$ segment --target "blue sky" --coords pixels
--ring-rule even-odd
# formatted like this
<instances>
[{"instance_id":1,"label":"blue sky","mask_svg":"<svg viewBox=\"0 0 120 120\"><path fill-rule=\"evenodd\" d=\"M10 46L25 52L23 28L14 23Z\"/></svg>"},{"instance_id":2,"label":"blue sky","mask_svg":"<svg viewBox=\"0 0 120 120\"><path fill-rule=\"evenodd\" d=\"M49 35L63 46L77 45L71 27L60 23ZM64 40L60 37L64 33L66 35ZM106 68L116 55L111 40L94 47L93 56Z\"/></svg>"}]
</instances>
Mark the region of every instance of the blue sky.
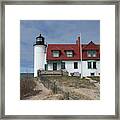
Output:
<instances>
[{"instance_id":1,"label":"blue sky","mask_svg":"<svg viewBox=\"0 0 120 120\"><path fill-rule=\"evenodd\" d=\"M95 43L100 43L100 21L98 20L21 20L20 23L20 72L33 72L33 44L35 43L36 39L35 39L40 33L45 37L45 41L49 44L58 43L62 44L63 43L69 44L70 43L75 43L78 35L81 33L81 42L84 43L88 43L91 41L93 41Z\"/></svg>"}]
</instances>

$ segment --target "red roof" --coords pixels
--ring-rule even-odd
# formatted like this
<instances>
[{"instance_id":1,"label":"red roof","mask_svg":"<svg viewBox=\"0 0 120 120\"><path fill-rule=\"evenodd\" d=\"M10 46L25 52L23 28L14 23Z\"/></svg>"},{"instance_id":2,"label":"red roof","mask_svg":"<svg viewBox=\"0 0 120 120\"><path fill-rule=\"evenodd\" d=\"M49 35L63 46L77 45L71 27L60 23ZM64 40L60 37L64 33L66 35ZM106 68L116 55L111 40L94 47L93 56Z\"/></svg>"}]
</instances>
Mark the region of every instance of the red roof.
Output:
<instances>
[{"instance_id":1,"label":"red roof","mask_svg":"<svg viewBox=\"0 0 120 120\"><path fill-rule=\"evenodd\" d=\"M81 59L80 56L80 44L48 44L47 51L47 60L79 60ZM82 59L84 60L92 59L93 60L99 60L100 58L100 46L97 44L98 45L94 44L92 41L88 44L82 44ZM96 53L96 57L88 57L87 55L87 51L89 50L95 50L97 54ZM74 54L73 57L67 57L65 51L67 50L72 50ZM60 56L58 57L53 57L52 51L53 52L55 50L59 50L60 52Z\"/></svg>"},{"instance_id":2,"label":"red roof","mask_svg":"<svg viewBox=\"0 0 120 120\"><path fill-rule=\"evenodd\" d=\"M86 44L82 45L84 51L85 50L99 50L99 45L94 44L92 41L91 42L85 45Z\"/></svg>"}]
</instances>

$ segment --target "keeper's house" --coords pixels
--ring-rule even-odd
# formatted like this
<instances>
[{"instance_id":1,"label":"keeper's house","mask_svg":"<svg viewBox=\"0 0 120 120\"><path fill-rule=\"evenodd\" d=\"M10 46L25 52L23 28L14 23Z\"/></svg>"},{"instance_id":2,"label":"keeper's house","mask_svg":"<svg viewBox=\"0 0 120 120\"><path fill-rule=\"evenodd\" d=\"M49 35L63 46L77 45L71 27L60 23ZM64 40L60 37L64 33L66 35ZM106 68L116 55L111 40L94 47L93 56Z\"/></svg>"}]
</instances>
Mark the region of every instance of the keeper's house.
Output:
<instances>
[{"instance_id":1,"label":"keeper's house","mask_svg":"<svg viewBox=\"0 0 120 120\"><path fill-rule=\"evenodd\" d=\"M36 44L34 44L34 77L38 76L37 75L37 71L40 70L54 70L52 71L60 70L67 71L71 76L74 72L74 74L85 76L99 76L100 74L100 45L98 44L93 43L92 41L87 44L81 44L80 41L80 37L78 37L75 44L50 44L46 45L44 39L41 35L36 38Z\"/></svg>"}]
</instances>

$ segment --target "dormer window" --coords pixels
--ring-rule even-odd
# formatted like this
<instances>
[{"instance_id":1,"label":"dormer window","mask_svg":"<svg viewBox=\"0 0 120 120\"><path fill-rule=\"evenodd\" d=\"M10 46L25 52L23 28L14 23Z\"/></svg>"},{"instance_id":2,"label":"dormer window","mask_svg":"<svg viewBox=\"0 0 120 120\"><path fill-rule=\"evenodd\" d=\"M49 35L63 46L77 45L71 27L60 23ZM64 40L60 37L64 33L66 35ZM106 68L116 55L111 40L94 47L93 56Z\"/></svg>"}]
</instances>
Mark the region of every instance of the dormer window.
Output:
<instances>
[{"instance_id":1,"label":"dormer window","mask_svg":"<svg viewBox=\"0 0 120 120\"><path fill-rule=\"evenodd\" d=\"M73 57L73 51L71 50L67 50L66 52L66 56L69 57Z\"/></svg>"},{"instance_id":2,"label":"dormer window","mask_svg":"<svg viewBox=\"0 0 120 120\"><path fill-rule=\"evenodd\" d=\"M90 50L88 51L87 52L87 56L90 57L96 57L96 51L94 50Z\"/></svg>"},{"instance_id":3,"label":"dormer window","mask_svg":"<svg viewBox=\"0 0 120 120\"><path fill-rule=\"evenodd\" d=\"M53 57L59 57L60 55L60 51L58 50L54 50L52 51Z\"/></svg>"}]
</instances>

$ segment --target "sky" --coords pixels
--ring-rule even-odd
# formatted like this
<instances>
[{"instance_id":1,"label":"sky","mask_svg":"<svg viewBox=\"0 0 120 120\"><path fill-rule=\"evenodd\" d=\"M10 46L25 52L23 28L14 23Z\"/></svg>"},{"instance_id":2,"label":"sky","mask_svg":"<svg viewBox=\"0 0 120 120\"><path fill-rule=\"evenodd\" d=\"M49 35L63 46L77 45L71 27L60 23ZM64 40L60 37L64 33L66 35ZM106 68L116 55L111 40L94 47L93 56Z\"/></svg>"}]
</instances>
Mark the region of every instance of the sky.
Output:
<instances>
[{"instance_id":1,"label":"sky","mask_svg":"<svg viewBox=\"0 0 120 120\"><path fill-rule=\"evenodd\" d=\"M81 34L81 43L87 44L88 43L91 41L98 44L100 43L100 21L98 20L21 20L20 23L20 71L21 73L26 72L33 72L34 65L33 62L34 58L32 57L34 56L33 49L33 44L35 43L37 35L38 37L40 33L41 33L44 38L45 36L45 42L46 40L47 44L55 44L57 43L62 44L66 44L75 43L78 36L79 35Z\"/></svg>"}]
</instances>

